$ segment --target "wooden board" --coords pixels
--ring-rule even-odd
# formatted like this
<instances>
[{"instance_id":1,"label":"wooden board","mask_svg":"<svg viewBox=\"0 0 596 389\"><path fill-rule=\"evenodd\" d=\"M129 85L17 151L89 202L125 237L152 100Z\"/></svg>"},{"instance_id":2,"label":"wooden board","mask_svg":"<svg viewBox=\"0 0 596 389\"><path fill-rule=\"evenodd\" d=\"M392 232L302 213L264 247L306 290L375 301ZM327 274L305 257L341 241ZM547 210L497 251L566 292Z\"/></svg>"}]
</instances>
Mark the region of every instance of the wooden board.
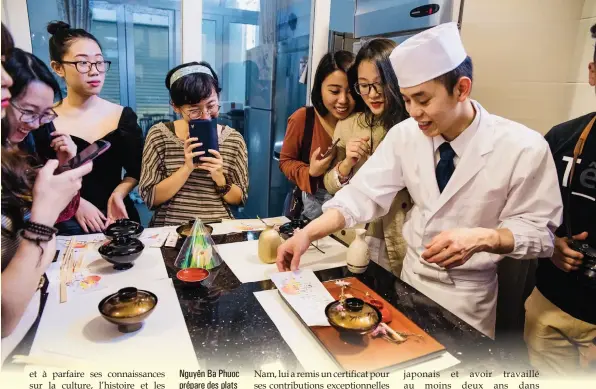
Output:
<instances>
[{"instance_id":1,"label":"wooden board","mask_svg":"<svg viewBox=\"0 0 596 389\"><path fill-rule=\"evenodd\" d=\"M366 301L370 298L382 301L392 314L392 321L387 325L397 331L419 335L423 338L409 337L406 342L399 344L392 343L380 337L374 339L369 335L362 336L359 343L350 340L346 341L335 328L314 326L309 328L336 361L340 367L346 370L372 371L398 367L405 367L438 357L446 348L429 335L399 311L371 289L355 278L351 277L343 279L351 284L345 289L345 293ZM335 284L335 280L322 283L336 300L341 292L341 288ZM368 291L370 297L365 297Z\"/></svg>"}]
</instances>

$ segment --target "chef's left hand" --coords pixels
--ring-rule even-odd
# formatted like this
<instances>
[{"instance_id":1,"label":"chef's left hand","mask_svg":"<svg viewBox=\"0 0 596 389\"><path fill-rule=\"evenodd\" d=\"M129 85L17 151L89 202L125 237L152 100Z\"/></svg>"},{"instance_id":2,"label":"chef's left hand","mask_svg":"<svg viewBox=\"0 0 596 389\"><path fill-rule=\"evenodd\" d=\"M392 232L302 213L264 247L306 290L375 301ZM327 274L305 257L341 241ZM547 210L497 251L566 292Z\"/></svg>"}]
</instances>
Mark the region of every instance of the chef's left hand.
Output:
<instances>
[{"instance_id":1,"label":"chef's left hand","mask_svg":"<svg viewBox=\"0 0 596 389\"><path fill-rule=\"evenodd\" d=\"M213 180L217 186L225 186L226 182L223 169L223 159L221 155L218 151L212 149L208 149L209 153L215 157L199 157L202 162L199 166L198 164L198 169L204 170L209 172Z\"/></svg>"},{"instance_id":2,"label":"chef's left hand","mask_svg":"<svg viewBox=\"0 0 596 389\"><path fill-rule=\"evenodd\" d=\"M430 263L435 263L441 267L449 269L455 267L460 266L467 262L473 254L487 250L490 246L497 232L494 230L482 228L462 228L444 231L434 237L431 242L425 245L426 249L422 254L422 258Z\"/></svg>"}]
</instances>

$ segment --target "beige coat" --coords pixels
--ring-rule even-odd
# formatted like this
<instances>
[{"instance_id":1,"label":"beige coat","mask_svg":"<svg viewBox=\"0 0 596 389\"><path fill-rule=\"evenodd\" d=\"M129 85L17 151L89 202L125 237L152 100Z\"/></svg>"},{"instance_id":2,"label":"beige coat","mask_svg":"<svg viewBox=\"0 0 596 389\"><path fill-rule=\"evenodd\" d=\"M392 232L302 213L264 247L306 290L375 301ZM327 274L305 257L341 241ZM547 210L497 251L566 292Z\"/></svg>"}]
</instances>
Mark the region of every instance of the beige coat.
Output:
<instances>
[{"instance_id":1,"label":"beige coat","mask_svg":"<svg viewBox=\"0 0 596 389\"><path fill-rule=\"evenodd\" d=\"M381 218L375 220L369 224L367 235L385 240L387 258L394 274L399 277L401 272L403 261L406 253L407 245L402 235L402 229L406 216L412 205L411 198L405 188L396 194L388 214ZM334 168L325 174L324 181L325 187L330 194L334 194L342 187L338 181L335 171L335 166L346 158L346 144L351 138L368 136L372 139L369 144L373 153L384 138L387 132L382 126L375 126L371 128L366 125L363 113L356 113L338 123L334 133L334 141L339 138L335 160L330 164ZM362 158L353 168L354 175L368 158Z\"/></svg>"}]
</instances>

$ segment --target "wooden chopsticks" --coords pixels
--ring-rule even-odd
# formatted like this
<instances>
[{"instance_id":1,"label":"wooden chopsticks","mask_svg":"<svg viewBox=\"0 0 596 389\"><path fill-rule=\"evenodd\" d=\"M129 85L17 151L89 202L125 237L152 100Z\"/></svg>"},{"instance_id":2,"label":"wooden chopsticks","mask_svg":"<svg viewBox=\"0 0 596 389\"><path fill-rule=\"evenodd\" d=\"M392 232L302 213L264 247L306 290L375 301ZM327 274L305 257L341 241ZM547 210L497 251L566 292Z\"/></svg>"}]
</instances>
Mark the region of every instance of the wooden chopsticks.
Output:
<instances>
[{"instance_id":1,"label":"wooden chopsticks","mask_svg":"<svg viewBox=\"0 0 596 389\"><path fill-rule=\"evenodd\" d=\"M76 239L73 237L67 247L63 257L60 269L60 303L65 303L67 300L67 284L72 282L74 271L78 264L80 269L80 264L74 262L74 248L76 244ZM82 255L79 260L79 262L82 262Z\"/></svg>"}]
</instances>

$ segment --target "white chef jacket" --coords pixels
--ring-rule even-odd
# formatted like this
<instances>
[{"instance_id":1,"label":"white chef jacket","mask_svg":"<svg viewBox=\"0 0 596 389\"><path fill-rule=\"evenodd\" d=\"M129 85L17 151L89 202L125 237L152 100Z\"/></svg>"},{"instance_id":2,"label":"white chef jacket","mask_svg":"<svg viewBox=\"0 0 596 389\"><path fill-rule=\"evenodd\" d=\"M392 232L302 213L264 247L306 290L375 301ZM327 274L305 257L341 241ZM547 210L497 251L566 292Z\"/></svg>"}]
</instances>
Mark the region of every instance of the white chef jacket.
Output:
<instances>
[{"instance_id":1,"label":"white chef jacket","mask_svg":"<svg viewBox=\"0 0 596 389\"><path fill-rule=\"evenodd\" d=\"M435 141L423 134L415 120L410 118L393 127L375 152L351 180L349 185L337 192L334 198L323 205L323 210L334 208L343 214L348 228L356 224L370 221L386 214L395 195L404 187L408 189L414 204L406 219L402 233L408 245L402 273L403 279L480 331L490 336L494 335L494 321L496 309L496 275L497 263L503 256L484 252L475 254L464 265L448 270L427 262L421 256L426 244L440 232L455 228L508 228L514 236L514 250L506 256L518 259L550 257L554 249L554 231L562 221L562 205L555 166L547 143L541 135L518 123L490 114L478 102L472 101L476 109L475 122L457 138L467 139L470 128L475 132L461 148L463 154L456 157L457 166L444 191L440 194L435 173Z\"/></svg>"}]
</instances>

